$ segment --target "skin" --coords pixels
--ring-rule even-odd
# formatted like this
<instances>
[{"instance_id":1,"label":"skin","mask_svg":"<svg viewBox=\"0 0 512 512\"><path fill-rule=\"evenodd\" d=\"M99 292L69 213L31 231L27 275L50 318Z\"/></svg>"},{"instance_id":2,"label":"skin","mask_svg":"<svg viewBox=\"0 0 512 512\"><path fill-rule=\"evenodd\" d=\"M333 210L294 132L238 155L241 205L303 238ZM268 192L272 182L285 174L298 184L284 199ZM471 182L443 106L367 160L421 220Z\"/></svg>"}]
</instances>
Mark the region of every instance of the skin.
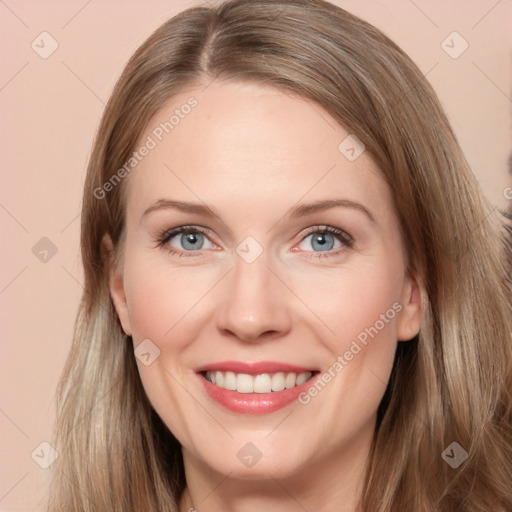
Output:
<instances>
[{"instance_id":1,"label":"skin","mask_svg":"<svg viewBox=\"0 0 512 512\"><path fill-rule=\"evenodd\" d=\"M193 95L199 103L142 161L127 178L126 242L122 264L111 269L110 292L125 333L132 336L135 347L148 338L160 349L160 356L147 367L137 360L141 380L152 405L182 445L188 485L179 505L182 512L194 506L202 512L219 511L355 511L375 424L377 409L390 375L396 344L416 336L421 320L420 284L406 272L405 257L389 188L366 150L352 163L337 148L349 133L316 104L262 85L238 82L213 83L192 88L172 98L147 127L141 141ZM327 371L363 330L375 324L396 302L402 308L306 406L295 401L277 412L256 416L230 412L207 397L194 370L200 365L227 360L283 362ZM200 251L184 247L179 234L159 248L157 240L162 232L186 224L208 229ZM372 214L373 221L358 208L338 207L296 218L287 215L290 208L320 200L341 198L361 204ZM209 205L220 218L166 208L142 215L148 207L163 198ZM327 225L346 231L354 241L351 247L326 234L329 250L319 250L307 228ZM248 235L254 238L264 250L253 263L247 263L235 250ZM254 444L263 456L251 469L242 464L236 454L248 441ZM105 235L105 248L112 250L111 240ZM169 245L180 254L169 254Z\"/></svg>"}]
</instances>

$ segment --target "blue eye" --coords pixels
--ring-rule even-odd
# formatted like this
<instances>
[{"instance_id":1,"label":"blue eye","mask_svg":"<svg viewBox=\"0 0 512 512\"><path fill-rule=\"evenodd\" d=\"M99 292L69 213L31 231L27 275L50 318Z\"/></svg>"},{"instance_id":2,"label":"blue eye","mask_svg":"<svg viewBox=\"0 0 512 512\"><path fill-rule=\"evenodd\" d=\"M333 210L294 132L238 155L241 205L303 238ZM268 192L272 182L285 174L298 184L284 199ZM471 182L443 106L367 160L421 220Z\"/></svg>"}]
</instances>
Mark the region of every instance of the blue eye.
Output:
<instances>
[{"instance_id":1,"label":"blue eye","mask_svg":"<svg viewBox=\"0 0 512 512\"><path fill-rule=\"evenodd\" d=\"M340 229L329 226L316 226L309 229L299 245L299 247L304 244L310 247L301 247L301 250L317 253L326 253L315 255L316 256L331 256L337 254L345 249L350 248L353 244L353 239L346 233Z\"/></svg>"},{"instance_id":2,"label":"blue eye","mask_svg":"<svg viewBox=\"0 0 512 512\"><path fill-rule=\"evenodd\" d=\"M197 250L201 249L204 243L204 235L201 233L182 233L179 238L180 243L181 243L183 248L189 250Z\"/></svg>"},{"instance_id":3,"label":"blue eye","mask_svg":"<svg viewBox=\"0 0 512 512\"><path fill-rule=\"evenodd\" d=\"M312 237L311 241L311 245L315 250L322 251L329 251L334 247L336 240L332 234L326 233L317 233L319 234L310 235L308 236Z\"/></svg>"},{"instance_id":4,"label":"blue eye","mask_svg":"<svg viewBox=\"0 0 512 512\"><path fill-rule=\"evenodd\" d=\"M184 255L187 253L198 251L202 249L208 249L208 246L205 247L205 243L211 243L205 233L200 229L196 227L182 226L163 233L158 240L158 245L162 247L166 247L170 253Z\"/></svg>"},{"instance_id":5,"label":"blue eye","mask_svg":"<svg viewBox=\"0 0 512 512\"><path fill-rule=\"evenodd\" d=\"M335 256L352 247L355 242L350 235L340 229L330 226L313 226L307 230L298 246L301 252L312 253L309 257L317 258L324 257ZM194 226L182 226L166 231L157 238L158 246L164 248L171 254L181 257L194 256L194 252L216 247L209 238L205 229Z\"/></svg>"}]
</instances>

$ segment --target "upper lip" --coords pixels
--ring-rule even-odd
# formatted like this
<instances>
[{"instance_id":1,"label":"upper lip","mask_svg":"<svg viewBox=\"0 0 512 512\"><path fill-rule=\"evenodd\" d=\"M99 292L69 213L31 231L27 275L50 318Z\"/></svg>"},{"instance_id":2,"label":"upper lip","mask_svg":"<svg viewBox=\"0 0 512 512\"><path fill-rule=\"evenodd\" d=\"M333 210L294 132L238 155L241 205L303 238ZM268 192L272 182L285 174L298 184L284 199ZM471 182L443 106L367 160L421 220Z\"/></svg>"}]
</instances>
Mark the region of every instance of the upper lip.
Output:
<instances>
[{"instance_id":1,"label":"upper lip","mask_svg":"<svg viewBox=\"0 0 512 512\"><path fill-rule=\"evenodd\" d=\"M234 373L242 373L252 375L256 375L265 373L292 372L296 373L311 372L317 371L314 369L285 363L269 361L250 362L248 361L224 361L203 365L195 369L196 372L217 371L230 371Z\"/></svg>"}]
</instances>

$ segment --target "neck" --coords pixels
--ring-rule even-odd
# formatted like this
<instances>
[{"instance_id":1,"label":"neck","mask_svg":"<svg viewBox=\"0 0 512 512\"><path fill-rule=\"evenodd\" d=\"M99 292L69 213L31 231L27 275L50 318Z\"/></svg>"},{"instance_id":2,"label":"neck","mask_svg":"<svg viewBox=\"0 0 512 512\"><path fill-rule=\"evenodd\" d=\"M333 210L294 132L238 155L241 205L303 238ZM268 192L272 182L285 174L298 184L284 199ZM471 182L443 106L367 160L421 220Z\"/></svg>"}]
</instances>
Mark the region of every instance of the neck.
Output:
<instances>
[{"instance_id":1,"label":"neck","mask_svg":"<svg viewBox=\"0 0 512 512\"><path fill-rule=\"evenodd\" d=\"M238 478L231 473L224 475L207 466L184 448L183 451L187 481L187 487L180 500L179 512L216 512L220 510L227 512L253 512L257 510L272 510L272 512L289 512L297 510L315 510L315 512L325 512L335 510L339 512L357 512L364 474L370 446L368 443L358 445L354 443L337 453L330 453L328 459L324 458L307 464L296 473L289 475L279 475L277 471L265 471L266 475L256 479Z\"/></svg>"}]
</instances>

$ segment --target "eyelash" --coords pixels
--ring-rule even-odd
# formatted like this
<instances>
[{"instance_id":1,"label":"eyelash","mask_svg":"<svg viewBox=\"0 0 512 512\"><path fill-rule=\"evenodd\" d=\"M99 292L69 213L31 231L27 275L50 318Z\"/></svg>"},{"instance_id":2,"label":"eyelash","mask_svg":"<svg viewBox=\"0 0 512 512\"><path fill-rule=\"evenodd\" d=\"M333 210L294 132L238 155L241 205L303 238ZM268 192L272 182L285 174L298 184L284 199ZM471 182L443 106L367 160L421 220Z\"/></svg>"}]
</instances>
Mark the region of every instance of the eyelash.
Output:
<instances>
[{"instance_id":1,"label":"eyelash","mask_svg":"<svg viewBox=\"0 0 512 512\"><path fill-rule=\"evenodd\" d=\"M301 243L309 236L313 234L331 234L340 241L343 246L336 251L322 251L318 252L312 251L314 255L308 257L317 258L322 258L336 256L346 250L351 248L354 244L353 238L346 232L338 228L327 225L317 225L307 229L300 242ZM168 242L177 235L182 234L195 234L199 233L208 236L208 231L197 226L181 226L164 232L157 236L157 247L166 248L169 254L176 255L180 257L193 257L198 251L189 251L179 252L175 250L169 245L165 247Z\"/></svg>"}]
</instances>

